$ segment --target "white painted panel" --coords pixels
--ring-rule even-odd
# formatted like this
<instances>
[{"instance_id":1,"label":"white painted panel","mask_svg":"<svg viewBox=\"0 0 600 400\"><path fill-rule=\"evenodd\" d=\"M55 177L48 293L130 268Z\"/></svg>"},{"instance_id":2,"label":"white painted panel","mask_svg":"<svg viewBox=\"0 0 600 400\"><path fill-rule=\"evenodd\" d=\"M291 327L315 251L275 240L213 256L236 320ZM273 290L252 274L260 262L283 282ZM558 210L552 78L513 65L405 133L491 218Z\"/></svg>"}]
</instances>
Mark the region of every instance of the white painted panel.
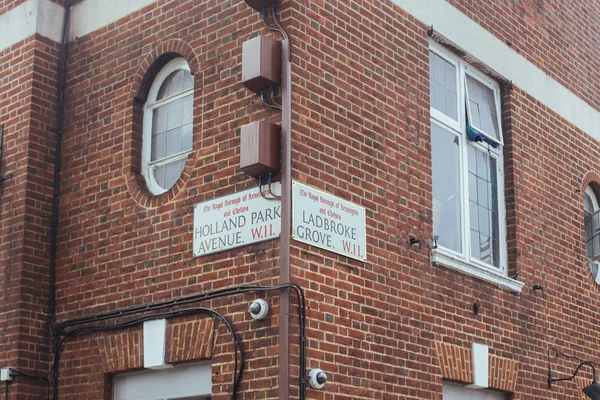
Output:
<instances>
[{"instance_id":1,"label":"white painted panel","mask_svg":"<svg viewBox=\"0 0 600 400\"><path fill-rule=\"evenodd\" d=\"M136 11L144 7L157 1L158 0L86 0L74 6L71 12L71 24L69 34L69 40L73 40L78 37L81 37L131 14Z\"/></svg>"},{"instance_id":2,"label":"white painted panel","mask_svg":"<svg viewBox=\"0 0 600 400\"><path fill-rule=\"evenodd\" d=\"M506 397L502 393L486 390L478 390L470 389L460 385L447 383L443 383L443 400L506 400Z\"/></svg>"},{"instance_id":3,"label":"white painted panel","mask_svg":"<svg viewBox=\"0 0 600 400\"><path fill-rule=\"evenodd\" d=\"M29 0L8 12L0 16L0 49L5 49L21 41L34 34L36 29L37 1Z\"/></svg>"},{"instance_id":4,"label":"white painted panel","mask_svg":"<svg viewBox=\"0 0 600 400\"><path fill-rule=\"evenodd\" d=\"M62 29L64 14L63 8L55 3L48 0L28 0L4 14L0 15L0 51L10 47L15 44L37 33L49 38L57 42L62 40Z\"/></svg>"},{"instance_id":5,"label":"white painted panel","mask_svg":"<svg viewBox=\"0 0 600 400\"><path fill-rule=\"evenodd\" d=\"M472 354L473 376L474 380L472 385L469 387L476 388L486 388L490 385L488 384L489 374L489 350L488 346L483 345L474 343L472 345Z\"/></svg>"},{"instance_id":6,"label":"white painted panel","mask_svg":"<svg viewBox=\"0 0 600 400\"><path fill-rule=\"evenodd\" d=\"M144 368L159 369L169 368L173 366L165 363L166 324L166 319L159 319L161 320L145 321L143 325L143 342Z\"/></svg>"},{"instance_id":7,"label":"white painted panel","mask_svg":"<svg viewBox=\"0 0 600 400\"><path fill-rule=\"evenodd\" d=\"M43 36L51 39L57 42L62 42L62 37L64 14L64 8L55 3L48 0L38 0L37 32L38 33Z\"/></svg>"},{"instance_id":8,"label":"white painted panel","mask_svg":"<svg viewBox=\"0 0 600 400\"><path fill-rule=\"evenodd\" d=\"M553 79L482 27L444 0L391 0L403 9L428 26L433 26L434 30L457 45L492 69L511 81L517 86L568 121L576 126L600 142L600 112L592 107L562 85Z\"/></svg>"},{"instance_id":9,"label":"white painted panel","mask_svg":"<svg viewBox=\"0 0 600 400\"><path fill-rule=\"evenodd\" d=\"M171 369L156 371L144 371L135 373L118 375L114 377L114 400L152 400L173 399L194 396L207 396L211 394L212 388L212 372L210 363L201 363L203 364L185 365L181 365Z\"/></svg>"}]
</instances>

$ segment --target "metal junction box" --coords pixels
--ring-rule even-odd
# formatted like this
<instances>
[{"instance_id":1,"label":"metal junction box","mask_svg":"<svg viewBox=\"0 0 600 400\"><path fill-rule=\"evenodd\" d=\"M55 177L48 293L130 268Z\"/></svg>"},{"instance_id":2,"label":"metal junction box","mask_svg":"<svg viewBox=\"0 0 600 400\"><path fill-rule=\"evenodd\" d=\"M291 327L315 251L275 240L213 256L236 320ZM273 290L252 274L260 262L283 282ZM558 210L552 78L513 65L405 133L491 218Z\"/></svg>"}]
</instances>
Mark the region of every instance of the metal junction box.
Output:
<instances>
[{"instance_id":1,"label":"metal junction box","mask_svg":"<svg viewBox=\"0 0 600 400\"><path fill-rule=\"evenodd\" d=\"M242 58L242 83L250 90L258 94L262 91L279 85L281 81L281 42L266 36L258 36L243 43Z\"/></svg>"},{"instance_id":2,"label":"metal junction box","mask_svg":"<svg viewBox=\"0 0 600 400\"><path fill-rule=\"evenodd\" d=\"M254 177L261 175L265 178L268 173L277 173L280 169L280 154L281 150L280 129L278 125L264 121L259 121L243 126L241 130L240 168L247 174Z\"/></svg>"}]
</instances>

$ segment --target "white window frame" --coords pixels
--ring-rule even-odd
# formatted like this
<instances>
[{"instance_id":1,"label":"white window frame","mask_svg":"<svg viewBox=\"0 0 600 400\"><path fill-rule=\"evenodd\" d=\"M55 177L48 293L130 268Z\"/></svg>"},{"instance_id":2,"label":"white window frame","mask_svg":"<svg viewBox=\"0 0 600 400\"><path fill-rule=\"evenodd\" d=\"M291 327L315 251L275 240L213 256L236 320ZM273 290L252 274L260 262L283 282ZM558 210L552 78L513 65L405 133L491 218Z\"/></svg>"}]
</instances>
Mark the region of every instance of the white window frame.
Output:
<instances>
[{"instance_id":1,"label":"white window frame","mask_svg":"<svg viewBox=\"0 0 600 400\"><path fill-rule=\"evenodd\" d=\"M465 74L470 76L492 90L496 104L498 105L497 114L497 119L499 138L495 138L480 128L472 124L470 126L486 137L502 146L504 144L503 140L501 118L501 106L500 89L497 83L493 83L478 72L468 65L464 65L464 70ZM468 94L466 77L463 78L465 79L464 86L464 94L467 103L469 100L469 96ZM469 121L472 121L471 110L465 105L465 106Z\"/></svg>"},{"instance_id":2,"label":"white window frame","mask_svg":"<svg viewBox=\"0 0 600 400\"><path fill-rule=\"evenodd\" d=\"M461 251L457 252L450 249L439 246L432 251L432 261L449 267L518 292L522 289L523 283L507 277L506 221L506 217L504 193L504 171L501 120L498 121L500 145L497 149L484 142L472 142L467 137L466 130L467 116L466 103L466 73L493 90L497 106L497 118L501 117L500 98L500 88L498 84L470 66L464 61L435 43L430 43L430 51L452 64L456 67L456 91L457 95L458 119L454 120L430 105L431 125L436 124L459 138L459 177L460 185L459 192L461 200ZM498 215L499 267L493 266L471 257L470 213L468 186L469 178L467 150L469 146L473 146L479 151L483 151L496 160L497 176Z\"/></svg>"},{"instance_id":3,"label":"white window frame","mask_svg":"<svg viewBox=\"0 0 600 400\"><path fill-rule=\"evenodd\" d=\"M113 400L159 400L210 399L212 392L212 367L210 362L177 365L173 368L158 370L151 370L115 375L113 383Z\"/></svg>"},{"instance_id":4,"label":"white window frame","mask_svg":"<svg viewBox=\"0 0 600 400\"><path fill-rule=\"evenodd\" d=\"M594 280L598 284L600 284L600 260L591 259L587 257L587 233L584 233L586 248L586 257L588 260L591 274ZM585 193L588 197L589 196L591 201L593 210L592 214L600 212L600 206L597 198L591 186L587 186ZM584 223L584 230L585 228L585 221ZM584 210L584 216L585 214L585 208Z\"/></svg>"},{"instance_id":5,"label":"white window frame","mask_svg":"<svg viewBox=\"0 0 600 400\"><path fill-rule=\"evenodd\" d=\"M172 73L179 70L191 71L187 62L183 57L178 57L168 62L159 72L155 78L150 88L146 102L143 108L143 125L142 148L142 174L151 193L155 195L159 195L164 193L169 190L161 187L156 180L153 171L156 168L180 160L185 160L193 149L168 156L156 161L152 161L151 157L152 141L153 117L153 110L170 102L184 97L194 93L193 87L175 95L166 97L158 101L156 100L160 89L167 77Z\"/></svg>"}]
</instances>

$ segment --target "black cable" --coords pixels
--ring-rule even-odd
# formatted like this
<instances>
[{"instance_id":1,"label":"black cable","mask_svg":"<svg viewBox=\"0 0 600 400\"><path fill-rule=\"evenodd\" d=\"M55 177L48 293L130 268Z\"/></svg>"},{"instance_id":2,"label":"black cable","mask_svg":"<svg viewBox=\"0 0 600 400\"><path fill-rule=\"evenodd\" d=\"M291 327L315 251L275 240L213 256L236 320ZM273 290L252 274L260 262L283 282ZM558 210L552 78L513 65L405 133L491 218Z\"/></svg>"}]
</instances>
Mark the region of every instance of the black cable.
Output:
<instances>
[{"instance_id":1,"label":"black cable","mask_svg":"<svg viewBox=\"0 0 600 400\"><path fill-rule=\"evenodd\" d=\"M274 194L271 187L272 179L272 173L269 173L268 182L268 188L271 195L275 199L280 200L282 196Z\"/></svg>"},{"instance_id":2,"label":"black cable","mask_svg":"<svg viewBox=\"0 0 600 400\"><path fill-rule=\"evenodd\" d=\"M562 356L566 358L567 359L574 359L580 362L586 362L594 364L598 364L597 363L587 360L581 358L573 355L569 355L561 351L554 347L553 347L548 350L556 353L556 358L558 358L558 356Z\"/></svg>"},{"instance_id":3,"label":"black cable","mask_svg":"<svg viewBox=\"0 0 600 400\"><path fill-rule=\"evenodd\" d=\"M161 319L166 319L181 316L203 313L210 314L213 318L222 322L227 328L232 335L234 343L234 376L232 394L231 400L235 400L243 375L245 362L245 357L242 342L230 323L223 315L211 309L205 308L190 308L172 312L150 315L138 318L112 325L104 326L88 326L74 329L65 333L59 345L60 349L69 337L88 332L103 332L119 330L139 324L146 321ZM58 362L58 356L55 360L56 366ZM238 359L238 350L240 354Z\"/></svg>"},{"instance_id":4,"label":"black cable","mask_svg":"<svg viewBox=\"0 0 600 400\"><path fill-rule=\"evenodd\" d=\"M306 305L303 288L293 282L274 286L265 286L253 284L224 288L159 303L133 307L88 317L77 318L57 324L55 335L54 359L51 370L47 373L42 375L30 375L14 370L17 375L37 379L45 379L53 373L56 383L58 379L58 375L61 349L67 339L80 333L117 330L134 325L143 321L182 315L187 312L192 313L197 313L203 310L223 322L232 334L236 351L234 371L238 371L234 378L233 397L239 388L243 375L245 360L242 341L224 316L213 310L202 308L185 309L177 311L149 315L109 326L84 326L66 331L66 328L80 325L84 325L151 311L157 311L162 309L215 299L232 295L262 291L266 292L277 291L284 289L292 289L297 297L299 326L300 333L299 342L300 363L299 380L300 400L304 400L306 396ZM237 351L240 351L239 372L237 365ZM58 400L56 389L54 399Z\"/></svg>"},{"instance_id":5,"label":"black cable","mask_svg":"<svg viewBox=\"0 0 600 400\"><path fill-rule=\"evenodd\" d=\"M8 400L9 396L9 392L8 381L6 381L5 386L5 400Z\"/></svg>"},{"instance_id":6,"label":"black cable","mask_svg":"<svg viewBox=\"0 0 600 400\"><path fill-rule=\"evenodd\" d=\"M272 196L273 197L269 197L263 192L262 185L262 175L260 175L257 179L258 186L261 197L265 199L266 200L280 200L282 196L276 196L271 192L270 181L269 182L269 191Z\"/></svg>"},{"instance_id":7,"label":"black cable","mask_svg":"<svg viewBox=\"0 0 600 400\"><path fill-rule=\"evenodd\" d=\"M49 375L49 372L48 374L40 375L34 375L22 372L16 369L12 368L10 368L11 371L14 376L20 376L32 379L37 379L46 380Z\"/></svg>"}]
</instances>

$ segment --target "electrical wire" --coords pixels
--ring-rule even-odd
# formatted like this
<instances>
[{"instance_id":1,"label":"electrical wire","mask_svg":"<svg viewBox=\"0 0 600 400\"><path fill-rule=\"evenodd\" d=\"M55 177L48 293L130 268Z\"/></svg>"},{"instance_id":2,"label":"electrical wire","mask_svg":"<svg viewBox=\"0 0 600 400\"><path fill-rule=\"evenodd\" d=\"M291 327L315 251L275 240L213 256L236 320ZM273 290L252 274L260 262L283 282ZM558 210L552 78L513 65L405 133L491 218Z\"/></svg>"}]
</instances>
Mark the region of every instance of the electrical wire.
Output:
<instances>
[{"instance_id":1,"label":"electrical wire","mask_svg":"<svg viewBox=\"0 0 600 400\"><path fill-rule=\"evenodd\" d=\"M289 57L289 61L291 61L292 50L292 46L291 40L287 32L281 25L277 18L276 11L274 3L271 7L272 15L276 25L277 25L277 28L268 25L266 20L267 16L264 8L261 12L262 20L264 25L268 30L278 32L283 36L284 40L288 40L290 46Z\"/></svg>"},{"instance_id":2,"label":"electrical wire","mask_svg":"<svg viewBox=\"0 0 600 400\"><path fill-rule=\"evenodd\" d=\"M11 372L14 376L19 376L32 379L47 380L47 377L51 374L49 373L42 375L33 375L25 373L13 368L10 368Z\"/></svg>"},{"instance_id":3,"label":"electrical wire","mask_svg":"<svg viewBox=\"0 0 600 400\"><path fill-rule=\"evenodd\" d=\"M262 175L259 175L257 179L258 186L261 197L267 200L280 200L282 196L277 196L272 193L271 188L271 174L269 174L269 181L268 185L269 189L269 193L273 197L269 197L263 192L262 185Z\"/></svg>"},{"instance_id":4,"label":"electrical wire","mask_svg":"<svg viewBox=\"0 0 600 400\"><path fill-rule=\"evenodd\" d=\"M549 359L550 357L550 351L552 351L556 354L556 358L558 358L558 356L561 356L567 359L573 359L578 361L579 362L586 362L594 364L598 364L595 362L589 361L573 355L569 355L559 350L555 347L553 347L549 349L548 354Z\"/></svg>"},{"instance_id":5,"label":"electrical wire","mask_svg":"<svg viewBox=\"0 0 600 400\"><path fill-rule=\"evenodd\" d=\"M16 375L36 379L43 379L49 382L48 378L51 374L55 374L55 382L57 382L61 350L66 340L81 333L118 330L138 324L144 321L203 312L207 313L223 322L232 334L236 350L234 358L234 371L238 371L234 378L232 397L234 399L243 376L245 357L241 340L231 325L224 316L214 310L203 308L185 309L168 313L154 314L113 325L105 326L85 326L71 330L65 333L67 327L87 324L151 311L224 297L231 295L260 291L280 291L284 289L293 289L297 298L300 335L299 339L300 369L299 377L300 399L304 400L306 395L306 307L303 289L296 283L287 283L281 285L273 286L251 285L244 285L226 288L169 301L143 306L139 306L89 317L78 318L58 324L55 333L58 337L63 336L56 343L54 351L54 361L51 369L48 373L41 375L33 375L21 372L15 369L11 369ZM237 353L240 352L239 371ZM55 400L59 399L55 395Z\"/></svg>"},{"instance_id":6,"label":"electrical wire","mask_svg":"<svg viewBox=\"0 0 600 400\"><path fill-rule=\"evenodd\" d=\"M271 7L271 10L273 18L278 29L282 34L283 35L285 40L289 40L289 36L283 27L282 27L277 18L275 5L274 3Z\"/></svg>"},{"instance_id":7,"label":"electrical wire","mask_svg":"<svg viewBox=\"0 0 600 400\"><path fill-rule=\"evenodd\" d=\"M292 51L292 44L291 39L287 32L286 31L281 25L277 18L275 5L273 4L272 6L272 10L273 18L277 26L284 36L284 39L288 40L289 44L289 61L291 61Z\"/></svg>"},{"instance_id":8,"label":"electrical wire","mask_svg":"<svg viewBox=\"0 0 600 400\"><path fill-rule=\"evenodd\" d=\"M276 102L275 97L275 89L273 86L270 90L270 96L271 104L273 104L275 106L279 107L280 110L282 107L282 105Z\"/></svg>"},{"instance_id":9,"label":"electrical wire","mask_svg":"<svg viewBox=\"0 0 600 400\"><path fill-rule=\"evenodd\" d=\"M271 195L275 199L280 200L281 198L281 196L279 195L275 195L272 190L271 186L272 180L272 175L273 174L269 173L268 178L268 188Z\"/></svg>"},{"instance_id":10,"label":"electrical wire","mask_svg":"<svg viewBox=\"0 0 600 400\"><path fill-rule=\"evenodd\" d=\"M88 317L82 317L57 324L55 332L56 340L53 366L47 374L37 376L37 378L47 377L54 373L55 385L58 380L58 375L61 349L68 338L87 332L109 331L122 329L147 320L184 315L191 313L205 312L210 314L224 323L232 334L235 348L234 369L237 373L234 377L232 398L234 400L243 376L245 357L241 340L225 317L213 310L202 308L185 309L167 313L154 314L108 326L104 325L83 326L66 331L67 328L94 323L141 313L154 311L239 294L260 291L264 292L279 291L286 289L292 289L297 297L299 329L299 354L300 358L299 381L300 400L306 400L306 303L303 289L293 282L274 286L265 286L253 284L225 288L158 303L133 307ZM237 354L239 350L240 356L239 362ZM53 400L58 400L57 395Z\"/></svg>"},{"instance_id":11,"label":"electrical wire","mask_svg":"<svg viewBox=\"0 0 600 400\"><path fill-rule=\"evenodd\" d=\"M262 9L261 13L262 21L264 25L268 30L277 32L284 36L284 34L280 29L276 28L274 28L268 25L266 20L267 18L267 14L266 16L265 10L269 10L265 8L266 9Z\"/></svg>"},{"instance_id":12,"label":"electrical wire","mask_svg":"<svg viewBox=\"0 0 600 400\"><path fill-rule=\"evenodd\" d=\"M265 98L263 90L262 92L261 90L260 97L263 104L264 105L272 109L282 110L282 107L279 105L275 103L270 104L265 101Z\"/></svg>"},{"instance_id":13,"label":"electrical wire","mask_svg":"<svg viewBox=\"0 0 600 400\"><path fill-rule=\"evenodd\" d=\"M234 376L232 394L231 400L235 400L243 375L245 362L245 358L242 341L226 318L221 314L211 309L205 308L189 308L172 312L155 314L137 318L112 325L92 326L87 326L74 329L64 333L59 345L59 353L66 340L70 337L89 332L104 332L124 329L144 322L159 319L166 319L181 316L203 313L207 314L223 323L231 334L234 344ZM59 357L55 357L55 369L58 367ZM238 351L239 353L239 361L238 358Z\"/></svg>"}]
</instances>

